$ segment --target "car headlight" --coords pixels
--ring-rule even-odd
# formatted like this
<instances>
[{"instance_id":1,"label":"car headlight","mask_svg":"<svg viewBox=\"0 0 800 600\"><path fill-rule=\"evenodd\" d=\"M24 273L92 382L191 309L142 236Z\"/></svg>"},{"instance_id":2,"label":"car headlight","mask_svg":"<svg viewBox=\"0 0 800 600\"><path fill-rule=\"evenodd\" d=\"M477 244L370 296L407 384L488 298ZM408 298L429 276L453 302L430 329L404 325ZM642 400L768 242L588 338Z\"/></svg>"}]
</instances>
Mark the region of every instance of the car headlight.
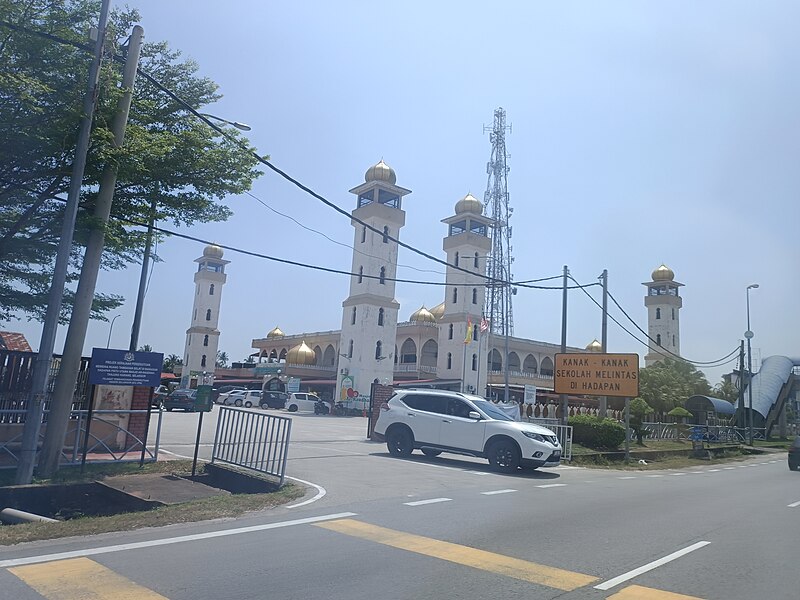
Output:
<instances>
[{"instance_id":1,"label":"car headlight","mask_svg":"<svg viewBox=\"0 0 800 600\"><path fill-rule=\"evenodd\" d=\"M544 442L545 440L543 436L537 433L533 432L526 431L522 431L523 435L531 439L533 439L540 442Z\"/></svg>"}]
</instances>

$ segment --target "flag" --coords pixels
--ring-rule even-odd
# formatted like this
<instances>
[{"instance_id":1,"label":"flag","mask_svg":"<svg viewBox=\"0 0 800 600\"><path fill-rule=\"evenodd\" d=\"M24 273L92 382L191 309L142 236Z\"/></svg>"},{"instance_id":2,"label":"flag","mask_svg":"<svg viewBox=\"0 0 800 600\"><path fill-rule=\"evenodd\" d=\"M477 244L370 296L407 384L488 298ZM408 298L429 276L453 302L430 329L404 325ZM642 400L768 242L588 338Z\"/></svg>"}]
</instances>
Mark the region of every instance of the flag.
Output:
<instances>
[{"instance_id":1,"label":"flag","mask_svg":"<svg viewBox=\"0 0 800 600\"><path fill-rule=\"evenodd\" d=\"M489 328L489 323L485 316L481 319L479 327L481 333L482 333L486 332Z\"/></svg>"},{"instance_id":2,"label":"flag","mask_svg":"<svg viewBox=\"0 0 800 600\"><path fill-rule=\"evenodd\" d=\"M473 326L470 318L468 318L467 325L467 329L466 336L464 342L466 344L472 342L473 338Z\"/></svg>"}]
</instances>

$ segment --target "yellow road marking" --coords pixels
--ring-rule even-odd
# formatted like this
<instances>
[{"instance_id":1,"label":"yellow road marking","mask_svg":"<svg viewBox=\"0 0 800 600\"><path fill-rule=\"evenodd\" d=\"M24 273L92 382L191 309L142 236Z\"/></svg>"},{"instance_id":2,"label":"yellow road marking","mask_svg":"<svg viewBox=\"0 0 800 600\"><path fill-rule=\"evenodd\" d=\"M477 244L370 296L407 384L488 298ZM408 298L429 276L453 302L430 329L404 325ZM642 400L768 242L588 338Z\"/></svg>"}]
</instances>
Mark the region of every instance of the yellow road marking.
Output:
<instances>
[{"instance_id":1,"label":"yellow road marking","mask_svg":"<svg viewBox=\"0 0 800 600\"><path fill-rule=\"evenodd\" d=\"M624 588L612 596L607 597L607 600L703 600L697 597L674 593L635 585Z\"/></svg>"},{"instance_id":2,"label":"yellow road marking","mask_svg":"<svg viewBox=\"0 0 800 600\"><path fill-rule=\"evenodd\" d=\"M401 549L529 582L567 591L573 590L590 584L597 581L596 577L538 564L523 560L465 546L392 530L350 519L340 519L314 525L344 534Z\"/></svg>"},{"instance_id":3,"label":"yellow road marking","mask_svg":"<svg viewBox=\"0 0 800 600\"><path fill-rule=\"evenodd\" d=\"M48 600L81 600L89 598L93 600L168 600L167 598L133 582L92 560L84 557L72 559L17 567L7 569Z\"/></svg>"}]
</instances>

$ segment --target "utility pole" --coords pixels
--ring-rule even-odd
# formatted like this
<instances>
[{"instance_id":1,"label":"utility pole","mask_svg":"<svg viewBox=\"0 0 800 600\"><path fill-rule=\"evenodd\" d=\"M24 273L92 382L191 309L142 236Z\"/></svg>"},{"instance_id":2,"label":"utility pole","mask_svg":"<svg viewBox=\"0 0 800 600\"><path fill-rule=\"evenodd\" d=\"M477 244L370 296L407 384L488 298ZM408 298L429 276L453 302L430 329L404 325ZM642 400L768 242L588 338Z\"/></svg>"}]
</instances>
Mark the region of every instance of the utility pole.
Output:
<instances>
[{"instance_id":1,"label":"utility pole","mask_svg":"<svg viewBox=\"0 0 800 600\"><path fill-rule=\"evenodd\" d=\"M738 426L743 429L746 427L746 418L744 398L745 392L745 382L744 378L745 368L745 363L744 340L741 340L740 344L739 363L739 388L738 392L739 400L739 415L737 421Z\"/></svg>"},{"instance_id":2,"label":"utility pole","mask_svg":"<svg viewBox=\"0 0 800 600\"><path fill-rule=\"evenodd\" d=\"M567 307L568 281L569 271L566 265L563 268L563 280L562 303L562 322L561 343L560 352L565 355L567 346ZM560 394L561 414L561 421L562 425L567 425L568 419L568 400L566 394Z\"/></svg>"},{"instance_id":3,"label":"utility pole","mask_svg":"<svg viewBox=\"0 0 800 600\"><path fill-rule=\"evenodd\" d=\"M64 348L61 364L54 388L48 425L39 463L39 470L44 477L52 476L58 469L59 459L63 445L79 369L81 356L94 297L104 243L106 229L111 210L117 175L116 163L111 162L105 166L98 191L94 214L95 225L89 235ZM133 29L128 46L128 51L123 73L122 86L123 90L112 125L114 148L122 147L144 33L143 27L136 25Z\"/></svg>"},{"instance_id":4,"label":"utility pole","mask_svg":"<svg viewBox=\"0 0 800 600\"><path fill-rule=\"evenodd\" d=\"M110 5L110 0L102 0L93 57L89 72L89 81L84 99L83 114L77 141L68 195L51 284L48 295L46 314L34 369L31 391L29 395L20 457L15 480L16 484L29 484L32 479L44 406L49 380L52 359L64 292L76 220L79 198L87 157L91 128L97 99L99 75Z\"/></svg>"},{"instance_id":5,"label":"utility pole","mask_svg":"<svg viewBox=\"0 0 800 600\"><path fill-rule=\"evenodd\" d=\"M608 301L608 273L607 269L604 269L601 275L603 292L602 303L602 315L601 338L602 353L608 353L607 343ZM599 417L604 419L607 415L607 397L602 395L599 399Z\"/></svg>"}]
</instances>

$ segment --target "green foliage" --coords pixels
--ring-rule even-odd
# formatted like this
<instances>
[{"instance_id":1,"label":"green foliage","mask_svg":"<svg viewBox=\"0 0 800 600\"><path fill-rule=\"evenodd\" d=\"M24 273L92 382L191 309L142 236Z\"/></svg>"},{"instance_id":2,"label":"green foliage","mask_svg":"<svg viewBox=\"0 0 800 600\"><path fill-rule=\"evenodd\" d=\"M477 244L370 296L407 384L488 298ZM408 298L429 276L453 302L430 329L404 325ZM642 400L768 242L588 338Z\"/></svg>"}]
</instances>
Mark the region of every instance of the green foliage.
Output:
<instances>
[{"instance_id":1,"label":"green foliage","mask_svg":"<svg viewBox=\"0 0 800 600\"><path fill-rule=\"evenodd\" d=\"M724 380L715 386L712 393L713 397L725 400L733 404L737 402L739 398L739 389L729 380Z\"/></svg>"},{"instance_id":2,"label":"green foliage","mask_svg":"<svg viewBox=\"0 0 800 600\"><path fill-rule=\"evenodd\" d=\"M181 357L175 354L171 354L164 358L163 367L162 366L163 371L169 373L174 373L175 366L182 366L183 362Z\"/></svg>"},{"instance_id":3,"label":"green foliage","mask_svg":"<svg viewBox=\"0 0 800 600\"><path fill-rule=\"evenodd\" d=\"M622 425L609 418L602 419L591 415L576 415L568 419L568 424L573 426L573 441L592 448L615 449L625 440L625 430Z\"/></svg>"},{"instance_id":4,"label":"green foliage","mask_svg":"<svg viewBox=\"0 0 800 600\"><path fill-rule=\"evenodd\" d=\"M49 196L67 196L91 53L57 41L0 26L0 281L0 321L22 317L42 319L64 212L64 203ZM125 220L148 221L151 200L157 201L156 220L183 226L228 219L232 211L221 202L229 195L247 191L258 174L255 159L236 143L244 140L232 129L228 139L194 118L141 76L137 81L123 148L112 148L110 127L120 93L121 65L107 59L102 66L97 107L81 196L68 282L76 282L84 244L94 223L92 216L100 176L107 163L118 164L119 170L111 221L107 228L103 268L120 269L141 258L145 233ZM0 0L0 20L86 45L88 30L97 24L100 3L92 0ZM162 42L149 42L143 46L140 67L197 110L220 99L215 82L197 75L198 67ZM111 15L107 50L119 55L134 23L140 20L136 10L120 9ZM97 293L92 316L96 318L123 303L122 297ZM72 298L66 297L62 320L67 320Z\"/></svg>"},{"instance_id":5,"label":"green foliage","mask_svg":"<svg viewBox=\"0 0 800 600\"><path fill-rule=\"evenodd\" d=\"M692 365L684 361L667 358L651 366L640 370L640 396L657 414L662 415L668 413L672 408L682 405L691 395L711 395L711 388L703 374Z\"/></svg>"},{"instance_id":6,"label":"green foliage","mask_svg":"<svg viewBox=\"0 0 800 600\"><path fill-rule=\"evenodd\" d=\"M215 364L216 367L227 368L228 364L229 358L226 352L222 351L218 351L217 354Z\"/></svg>"},{"instance_id":7,"label":"green foliage","mask_svg":"<svg viewBox=\"0 0 800 600\"><path fill-rule=\"evenodd\" d=\"M643 422L646 415L654 413L654 411L641 397L637 397L630 401L629 407L630 415L629 422L631 429L633 429L636 435L638 444L643 446L643 438L648 434L643 426Z\"/></svg>"}]
</instances>

